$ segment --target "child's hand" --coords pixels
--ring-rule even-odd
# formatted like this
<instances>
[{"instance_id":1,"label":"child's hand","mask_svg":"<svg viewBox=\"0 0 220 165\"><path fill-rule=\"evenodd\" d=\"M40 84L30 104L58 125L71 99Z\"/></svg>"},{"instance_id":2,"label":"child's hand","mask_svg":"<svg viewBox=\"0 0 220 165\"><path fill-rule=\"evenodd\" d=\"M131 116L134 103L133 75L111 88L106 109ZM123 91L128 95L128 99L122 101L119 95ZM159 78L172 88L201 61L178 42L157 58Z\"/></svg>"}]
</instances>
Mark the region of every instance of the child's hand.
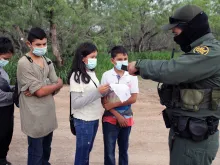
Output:
<instances>
[{"instance_id":1,"label":"child's hand","mask_svg":"<svg viewBox=\"0 0 220 165\"><path fill-rule=\"evenodd\" d=\"M110 88L109 84L107 84L105 85L99 86L98 88L99 92L103 95L109 91L110 89Z\"/></svg>"},{"instance_id":2,"label":"child's hand","mask_svg":"<svg viewBox=\"0 0 220 165\"><path fill-rule=\"evenodd\" d=\"M126 118L125 118L121 115L115 118L117 118L117 121L121 128L122 127L127 127L128 124Z\"/></svg>"},{"instance_id":3,"label":"child's hand","mask_svg":"<svg viewBox=\"0 0 220 165\"><path fill-rule=\"evenodd\" d=\"M107 104L108 102L107 97L104 97L103 100L103 104Z\"/></svg>"},{"instance_id":4,"label":"child's hand","mask_svg":"<svg viewBox=\"0 0 220 165\"><path fill-rule=\"evenodd\" d=\"M24 90L24 95L28 97L29 97L33 96L30 92L28 88L25 92Z\"/></svg>"},{"instance_id":5,"label":"child's hand","mask_svg":"<svg viewBox=\"0 0 220 165\"><path fill-rule=\"evenodd\" d=\"M107 104L108 102L106 95L105 97L103 97L101 101L103 102L101 102L102 104L104 109L104 104Z\"/></svg>"},{"instance_id":6,"label":"child's hand","mask_svg":"<svg viewBox=\"0 0 220 165\"><path fill-rule=\"evenodd\" d=\"M110 110L114 108L115 108L115 104L113 103L108 102L102 106L106 109L104 110Z\"/></svg>"}]
</instances>

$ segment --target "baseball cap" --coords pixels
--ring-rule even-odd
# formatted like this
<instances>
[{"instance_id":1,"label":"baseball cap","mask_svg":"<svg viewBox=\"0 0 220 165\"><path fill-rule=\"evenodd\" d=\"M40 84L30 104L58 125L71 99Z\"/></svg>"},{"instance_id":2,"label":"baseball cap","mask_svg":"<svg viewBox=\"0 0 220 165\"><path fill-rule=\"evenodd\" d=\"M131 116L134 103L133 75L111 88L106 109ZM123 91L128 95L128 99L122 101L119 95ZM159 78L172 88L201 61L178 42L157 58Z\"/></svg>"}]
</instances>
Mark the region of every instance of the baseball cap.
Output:
<instances>
[{"instance_id":1,"label":"baseball cap","mask_svg":"<svg viewBox=\"0 0 220 165\"><path fill-rule=\"evenodd\" d=\"M186 23L190 21L197 15L202 12L203 12L201 8L199 6L193 5L186 5L184 6L179 8L175 10L173 15L170 17L169 18L169 24L167 24L163 26L162 25L162 30L166 31L171 29L181 23Z\"/></svg>"}]
</instances>

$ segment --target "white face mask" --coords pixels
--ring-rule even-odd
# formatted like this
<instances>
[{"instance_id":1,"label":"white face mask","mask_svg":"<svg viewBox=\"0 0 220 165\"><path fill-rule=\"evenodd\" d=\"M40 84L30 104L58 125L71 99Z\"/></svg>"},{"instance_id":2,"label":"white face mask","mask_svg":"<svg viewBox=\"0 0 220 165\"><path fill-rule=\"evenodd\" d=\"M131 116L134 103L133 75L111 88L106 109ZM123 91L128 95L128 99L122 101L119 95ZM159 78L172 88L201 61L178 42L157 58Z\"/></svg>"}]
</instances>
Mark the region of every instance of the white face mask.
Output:
<instances>
[{"instance_id":1,"label":"white face mask","mask_svg":"<svg viewBox=\"0 0 220 165\"><path fill-rule=\"evenodd\" d=\"M8 60L0 59L0 67L4 67L10 62Z\"/></svg>"},{"instance_id":2,"label":"white face mask","mask_svg":"<svg viewBox=\"0 0 220 165\"><path fill-rule=\"evenodd\" d=\"M88 60L88 64L86 64L86 67L91 70L92 69L94 69L97 65L97 59L95 58L89 58Z\"/></svg>"},{"instance_id":3,"label":"white face mask","mask_svg":"<svg viewBox=\"0 0 220 165\"><path fill-rule=\"evenodd\" d=\"M43 48L34 48L33 53L34 55L39 56L44 56L46 54L47 50L47 46Z\"/></svg>"},{"instance_id":4,"label":"white face mask","mask_svg":"<svg viewBox=\"0 0 220 165\"><path fill-rule=\"evenodd\" d=\"M128 60L124 60L126 61L116 61L116 63L115 67L117 70L121 70L122 66L123 65L128 66Z\"/></svg>"}]
</instances>

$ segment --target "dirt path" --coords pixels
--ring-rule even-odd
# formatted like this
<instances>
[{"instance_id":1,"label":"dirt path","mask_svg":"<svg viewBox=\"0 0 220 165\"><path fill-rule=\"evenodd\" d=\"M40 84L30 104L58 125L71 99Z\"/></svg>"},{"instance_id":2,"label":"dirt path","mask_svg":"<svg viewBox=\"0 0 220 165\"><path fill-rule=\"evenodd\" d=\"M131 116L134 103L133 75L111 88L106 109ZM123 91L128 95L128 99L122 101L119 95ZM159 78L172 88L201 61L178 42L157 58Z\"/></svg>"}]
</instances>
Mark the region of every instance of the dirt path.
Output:
<instances>
[{"instance_id":1,"label":"dirt path","mask_svg":"<svg viewBox=\"0 0 220 165\"><path fill-rule=\"evenodd\" d=\"M165 127L160 113L163 108L159 103L158 96L156 90L156 84L151 81L140 81L140 92L137 103L133 107L134 110L135 124L132 130L130 141L130 145L129 154L130 165L168 165L169 163L168 144L168 131ZM59 128L54 132L54 136L52 145L51 164L54 165L72 165L74 157L75 149L75 137L70 133L68 117L69 111L69 107L68 88L66 85L61 91L55 98L56 101L57 113ZM20 115L18 109L15 112L15 123L14 134L8 158L14 165L25 165L27 158L27 139L25 135L21 132L20 125ZM90 165L103 165L103 149L102 130L100 125L95 141L93 150L91 154ZM220 165L220 151L219 151L213 165Z\"/></svg>"}]
</instances>

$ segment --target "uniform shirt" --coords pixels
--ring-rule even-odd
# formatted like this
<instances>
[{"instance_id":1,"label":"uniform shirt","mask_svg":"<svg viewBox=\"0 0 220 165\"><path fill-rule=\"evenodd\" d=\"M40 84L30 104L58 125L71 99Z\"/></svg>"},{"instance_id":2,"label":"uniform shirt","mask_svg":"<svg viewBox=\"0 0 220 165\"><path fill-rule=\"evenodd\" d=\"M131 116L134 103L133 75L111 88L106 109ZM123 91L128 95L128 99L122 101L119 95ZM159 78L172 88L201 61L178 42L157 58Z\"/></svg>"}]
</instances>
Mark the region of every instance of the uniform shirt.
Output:
<instances>
[{"instance_id":1,"label":"uniform shirt","mask_svg":"<svg viewBox=\"0 0 220 165\"><path fill-rule=\"evenodd\" d=\"M136 66L139 70L141 77L145 79L150 79L155 81L164 83L172 85L182 85L188 87L192 89L205 89L220 88L220 42L214 38L211 32L194 41L191 45L192 50L189 52L184 54L177 58L169 60L137 60ZM175 113L178 115L186 116L190 116L200 118L210 116L214 116L220 119L220 107L218 110L214 111L208 109L202 108L196 112L192 112L184 110L180 108L170 109L168 107L167 112L171 113Z\"/></svg>"},{"instance_id":2,"label":"uniform shirt","mask_svg":"<svg viewBox=\"0 0 220 165\"><path fill-rule=\"evenodd\" d=\"M121 78L115 71L114 68L110 70L104 73L102 77L101 83L102 85L107 84L124 84L128 85L131 94L135 93L139 93L138 82L138 80L136 76L130 76L126 70ZM108 102L116 102L120 101L119 99L114 92L111 92L107 97ZM103 122L108 122L112 124L116 124L117 122L115 116L104 116L103 118ZM114 108L116 111L122 114L122 113L132 107L130 106L132 105L126 105L128 106L123 106ZM132 115L126 116L128 115L124 115L124 116L127 120L128 124L128 126L132 126L134 123L134 121Z\"/></svg>"},{"instance_id":3,"label":"uniform shirt","mask_svg":"<svg viewBox=\"0 0 220 165\"><path fill-rule=\"evenodd\" d=\"M74 77L75 73L73 73L70 79L70 90L72 98L71 99L71 107L72 107L71 111L74 117L75 118L87 121L92 121L100 119L100 118L103 114L104 111L101 103L101 99L102 95L99 92L97 88L99 86L99 81L96 76L95 72L91 71L87 71L88 75L90 76L92 80L87 84L83 83L80 79L80 83L75 82Z\"/></svg>"},{"instance_id":4,"label":"uniform shirt","mask_svg":"<svg viewBox=\"0 0 220 165\"><path fill-rule=\"evenodd\" d=\"M5 92L0 89L0 107L8 106L9 105L13 104L13 92ZM0 67L0 76L5 79L8 83L9 84L10 84L10 80L8 75L2 67Z\"/></svg>"},{"instance_id":5,"label":"uniform shirt","mask_svg":"<svg viewBox=\"0 0 220 165\"><path fill-rule=\"evenodd\" d=\"M29 89L30 93L33 94L42 87L47 85L47 77L51 83L57 83L58 78L55 71L53 64L48 65L46 60L43 58L44 64L44 68L42 68L34 62L32 64L24 55L18 62L17 73L18 87L18 91L22 91L21 92L19 99L20 110L21 122L21 128L24 133L29 136L33 138L37 138L46 136L53 131L58 127L56 115L55 110L55 103L52 94L45 96L40 98L35 96L30 96L32 97L25 96L23 92Z\"/></svg>"}]
</instances>

